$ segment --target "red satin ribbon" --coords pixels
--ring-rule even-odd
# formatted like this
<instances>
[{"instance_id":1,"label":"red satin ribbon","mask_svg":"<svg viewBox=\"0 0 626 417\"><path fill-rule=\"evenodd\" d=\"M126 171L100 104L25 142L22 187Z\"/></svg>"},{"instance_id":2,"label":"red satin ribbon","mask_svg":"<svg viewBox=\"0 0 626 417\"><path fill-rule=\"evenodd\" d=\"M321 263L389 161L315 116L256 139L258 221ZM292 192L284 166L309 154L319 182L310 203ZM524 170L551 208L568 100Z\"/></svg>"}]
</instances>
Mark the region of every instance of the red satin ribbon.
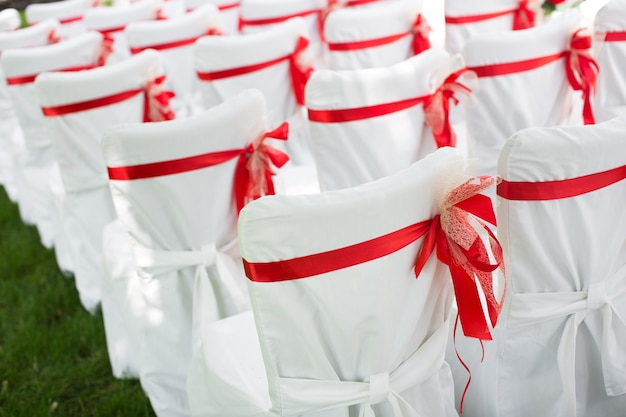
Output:
<instances>
[{"instance_id":1,"label":"red satin ribbon","mask_svg":"<svg viewBox=\"0 0 626 417\"><path fill-rule=\"evenodd\" d=\"M97 62L97 66L102 66L106 65L107 58L113 53L113 48L115 40L109 33L102 33L103 38L99 50Z\"/></svg>"},{"instance_id":2,"label":"red satin ribbon","mask_svg":"<svg viewBox=\"0 0 626 417\"><path fill-rule=\"evenodd\" d=\"M423 51L430 48L430 42L428 38L430 27L423 16L420 13L416 18L415 22L411 31L394 34L388 36L360 41L340 42L327 42L328 49L331 51L341 51L360 50L387 45L397 41L409 35L414 35L411 43L413 53L418 54Z\"/></svg>"},{"instance_id":3,"label":"red satin ribbon","mask_svg":"<svg viewBox=\"0 0 626 417\"><path fill-rule=\"evenodd\" d=\"M294 52L288 55L264 62L240 67L217 71L205 72L197 72L199 79L205 81L213 81L247 74L262 70L278 64L286 60L289 62L291 80L296 102L300 105L304 105L304 92L306 84L313 70L312 67L305 67L298 61L307 48L309 43L307 39L299 36Z\"/></svg>"},{"instance_id":4,"label":"red satin ribbon","mask_svg":"<svg viewBox=\"0 0 626 417\"><path fill-rule=\"evenodd\" d=\"M601 172L573 178L561 180L538 182L513 182L502 180L497 187L497 195L505 199L510 200L536 201L569 198L601 189L623 180L626 179L626 165Z\"/></svg>"},{"instance_id":5,"label":"red satin ribbon","mask_svg":"<svg viewBox=\"0 0 626 417\"><path fill-rule=\"evenodd\" d=\"M604 36L604 41L607 42L615 42L626 41L626 31L610 31L612 32L607 32Z\"/></svg>"},{"instance_id":6,"label":"red satin ribbon","mask_svg":"<svg viewBox=\"0 0 626 417\"><path fill-rule=\"evenodd\" d=\"M60 24L67 24L83 20L83 17L81 16L73 16L75 17L71 17L60 19L58 20ZM33 26L39 23L40 22L31 22L27 25L32 26Z\"/></svg>"},{"instance_id":7,"label":"red satin ribbon","mask_svg":"<svg viewBox=\"0 0 626 417\"><path fill-rule=\"evenodd\" d=\"M527 71L539 68L543 66L558 60L567 55L567 52L562 52L552 55L525 60L505 63L480 66L467 67L468 70L475 72L478 77L489 77L505 75Z\"/></svg>"},{"instance_id":8,"label":"red satin ribbon","mask_svg":"<svg viewBox=\"0 0 626 417\"><path fill-rule=\"evenodd\" d=\"M56 117L78 112L91 110L97 108L118 103L126 100L143 93L144 95L144 122L149 122L166 120L170 120L175 117L174 113L169 109L169 99L173 97L173 93L167 91L163 91L159 88L165 79L165 76L161 76L148 83L145 88L130 90L99 98L70 104L55 106L42 107L43 114L48 117Z\"/></svg>"},{"instance_id":9,"label":"red satin ribbon","mask_svg":"<svg viewBox=\"0 0 626 417\"><path fill-rule=\"evenodd\" d=\"M570 41L570 48L567 55L566 75L571 87L576 91L581 91L583 96L583 119L585 124L595 124L592 108L591 101L591 96L595 93L599 68L597 64L590 54L591 42L591 35L582 29L578 29L573 35Z\"/></svg>"},{"instance_id":10,"label":"red satin ribbon","mask_svg":"<svg viewBox=\"0 0 626 417\"><path fill-rule=\"evenodd\" d=\"M344 3L343 2L343 7L350 7L359 6L363 5L380 1L381 0L349 0Z\"/></svg>"},{"instance_id":11,"label":"red satin ribbon","mask_svg":"<svg viewBox=\"0 0 626 417\"><path fill-rule=\"evenodd\" d=\"M239 7L240 5L240 3L238 2L234 2L236 3L225 4L217 6L217 8L219 11L223 11Z\"/></svg>"},{"instance_id":12,"label":"red satin ribbon","mask_svg":"<svg viewBox=\"0 0 626 417\"><path fill-rule=\"evenodd\" d=\"M240 30L243 26L260 26L281 23L295 17L305 17L310 15L317 14L321 13L321 9L311 9L287 15L280 16L268 18L258 19L248 19L240 18L239 22L239 26Z\"/></svg>"},{"instance_id":13,"label":"red satin ribbon","mask_svg":"<svg viewBox=\"0 0 626 417\"><path fill-rule=\"evenodd\" d=\"M308 117L311 122L326 123L340 123L367 119L381 116L404 110L414 106L418 104L426 102L430 96L422 96L420 97L376 105L353 108L346 109L320 110L308 109Z\"/></svg>"},{"instance_id":14,"label":"red satin ribbon","mask_svg":"<svg viewBox=\"0 0 626 417\"><path fill-rule=\"evenodd\" d=\"M34 82L39 73L37 74L27 75L21 76L7 77L6 81L8 85L20 85L32 83ZM70 72L86 70L92 69L95 67L92 65L86 65L84 66L78 66L61 69L48 70L48 71L63 72Z\"/></svg>"},{"instance_id":15,"label":"red satin ribbon","mask_svg":"<svg viewBox=\"0 0 626 417\"><path fill-rule=\"evenodd\" d=\"M477 238L468 250L462 248L450 238L441 226L439 214L432 219L416 223L382 236L349 246L306 256L271 262L250 262L243 260L246 276L253 282L276 282L311 277L360 264L386 256L403 248L425 235L415 266L415 274L417 278L436 247L438 259L449 266L459 309L459 316L466 336L487 340L492 339L486 322L476 284L474 274L481 276L480 285L486 296L490 322L495 325L501 307L495 300L492 288L485 277L499 267L502 261L499 244L484 222L495 224L495 216L490 199L484 195L476 194L453 205L452 209L467 217L471 216L480 222L490 235L496 244L493 248L497 264L491 265L481 240ZM469 263L463 266L456 263L457 255L451 255L451 251L461 251Z\"/></svg>"},{"instance_id":16,"label":"red satin ribbon","mask_svg":"<svg viewBox=\"0 0 626 417\"><path fill-rule=\"evenodd\" d=\"M97 31L104 35L105 34L110 34L118 32L124 31L126 27L126 25L121 26L104 29L97 29Z\"/></svg>"},{"instance_id":17,"label":"red satin ribbon","mask_svg":"<svg viewBox=\"0 0 626 417\"><path fill-rule=\"evenodd\" d=\"M131 47L130 50L132 54L137 54L147 49L162 50L177 48L194 44L200 37L206 36L221 35L221 34L218 30L214 28L210 28L207 32L201 35L175 41L160 44L156 44L138 47Z\"/></svg>"},{"instance_id":18,"label":"red satin ribbon","mask_svg":"<svg viewBox=\"0 0 626 417\"><path fill-rule=\"evenodd\" d=\"M527 29L535 25L535 13L529 6L529 2L526 0L520 0L517 8L490 13L476 15L460 16L445 16L445 24L469 24L476 23L501 17L511 14L513 14L513 30Z\"/></svg>"}]
</instances>

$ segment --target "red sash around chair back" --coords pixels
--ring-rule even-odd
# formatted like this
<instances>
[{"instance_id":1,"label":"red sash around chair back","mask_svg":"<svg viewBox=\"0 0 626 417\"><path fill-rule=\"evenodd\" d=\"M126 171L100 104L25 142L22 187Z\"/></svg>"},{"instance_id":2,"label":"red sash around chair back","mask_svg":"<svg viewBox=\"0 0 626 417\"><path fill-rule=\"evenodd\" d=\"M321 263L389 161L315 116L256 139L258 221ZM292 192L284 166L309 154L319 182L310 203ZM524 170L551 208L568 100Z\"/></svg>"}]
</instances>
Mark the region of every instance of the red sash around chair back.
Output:
<instances>
[{"instance_id":1,"label":"red sash around chair back","mask_svg":"<svg viewBox=\"0 0 626 417\"><path fill-rule=\"evenodd\" d=\"M152 80L148 81L144 87L125 91L110 95L80 102L55 106L41 107L45 116L50 117L61 116L82 111L86 111L105 106L115 104L142 94L144 95L144 122L155 122L175 119L175 115L169 105L169 100L175 95L171 92L163 90L162 85L165 80L165 76L163 75Z\"/></svg>"},{"instance_id":2,"label":"red sash around chair back","mask_svg":"<svg viewBox=\"0 0 626 417\"><path fill-rule=\"evenodd\" d=\"M626 41L626 31L607 31L602 38L605 42L619 42Z\"/></svg>"},{"instance_id":3,"label":"red sash around chair back","mask_svg":"<svg viewBox=\"0 0 626 417\"><path fill-rule=\"evenodd\" d=\"M8 85L22 85L26 84L33 83L39 74L29 74L31 75L15 76L10 76L6 77L6 81ZM95 68L95 65L83 65L81 66L70 67L52 70L51 71L71 72L78 71L87 70Z\"/></svg>"},{"instance_id":4,"label":"red sash around chair back","mask_svg":"<svg viewBox=\"0 0 626 417\"><path fill-rule=\"evenodd\" d=\"M475 15L457 16L445 16L445 24L468 24L481 22L509 15L513 15L513 30L526 29L535 26L535 13L532 8L529 0L519 0L517 7L510 9Z\"/></svg>"},{"instance_id":5,"label":"red sash around chair back","mask_svg":"<svg viewBox=\"0 0 626 417\"><path fill-rule=\"evenodd\" d=\"M216 28L209 28L206 32L200 35L178 40L164 43L149 45L138 47L131 47L130 50L132 54L136 54L148 49L162 50L173 49L193 45L200 37L205 36L217 36L222 35L221 31Z\"/></svg>"},{"instance_id":6,"label":"red sash around chair back","mask_svg":"<svg viewBox=\"0 0 626 417\"><path fill-rule=\"evenodd\" d=\"M111 180L123 181L143 179L176 174L205 168L223 163L238 158L235 173L234 192L238 213L248 202L266 195L271 195L275 194L272 178L273 173L272 165L278 168L282 167L289 159L287 155L265 143L265 139L270 138L282 140L288 140L288 124L284 122L281 126L260 136L243 149L234 149L208 153L180 159L130 166L114 167L108 167L108 175Z\"/></svg>"}]
</instances>

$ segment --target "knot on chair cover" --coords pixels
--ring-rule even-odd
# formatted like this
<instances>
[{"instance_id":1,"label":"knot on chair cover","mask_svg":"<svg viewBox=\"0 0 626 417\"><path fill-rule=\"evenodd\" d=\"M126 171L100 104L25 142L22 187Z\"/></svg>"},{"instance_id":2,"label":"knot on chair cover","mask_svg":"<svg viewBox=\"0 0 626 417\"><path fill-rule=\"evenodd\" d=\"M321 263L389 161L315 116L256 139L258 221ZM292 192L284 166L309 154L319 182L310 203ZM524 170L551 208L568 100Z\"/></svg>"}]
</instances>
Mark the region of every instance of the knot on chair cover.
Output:
<instances>
[{"instance_id":1,"label":"knot on chair cover","mask_svg":"<svg viewBox=\"0 0 626 417\"><path fill-rule=\"evenodd\" d=\"M418 14L413 24L411 31L413 35L412 44L412 52L416 55L430 48L431 44L429 39L429 35L432 30L426 19L422 14Z\"/></svg>"},{"instance_id":2,"label":"knot on chair cover","mask_svg":"<svg viewBox=\"0 0 626 417\"><path fill-rule=\"evenodd\" d=\"M585 29L578 29L572 36L570 40L569 49L566 53L566 70L567 78L571 87L576 91L581 91L583 96L584 103L583 108L583 119L585 124L595 124L591 103L591 97L596 92L597 78L599 67L593 58L590 53L592 42L591 34Z\"/></svg>"}]
</instances>

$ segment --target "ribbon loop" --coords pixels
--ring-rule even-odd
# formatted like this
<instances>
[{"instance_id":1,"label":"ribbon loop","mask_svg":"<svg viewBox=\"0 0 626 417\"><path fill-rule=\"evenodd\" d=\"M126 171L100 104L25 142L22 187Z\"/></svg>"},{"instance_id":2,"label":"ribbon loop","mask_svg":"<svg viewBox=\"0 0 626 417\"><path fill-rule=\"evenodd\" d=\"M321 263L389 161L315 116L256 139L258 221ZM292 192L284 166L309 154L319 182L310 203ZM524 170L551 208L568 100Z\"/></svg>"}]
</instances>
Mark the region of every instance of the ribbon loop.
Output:
<instances>
[{"instance_id":1,"label":"ribbon loop","mask_svg":"<svg viewBox=\"0 0 626 417\"><path fill-rule=\"evenodd\" d=\"M144 92L144 122L155 122L172 120L176 117L170 106L169 100L175 96L174 92L163 90L163 84L166 78L165 75L161 75L150 81L146 84Z\"/></svg>"},{"instance_id":2,"label":"ribbon loop","mask_svg":"<svg viewBox=\"0 0 626 417\"><path fill-rule=\"evenodd\" d=\"M418 14L413 25L411 32L413 33L412 45L412 49L414 56L430 48L431 44L429 39L429 35L432 30L425 17L420 14Z\"/></svg>"},{"instance_id":3,"label":"ribbon loop","mask_svg":"<svg viewBox=\"0 0 626 417\"><path fill-rule=\"evenodd\" d=\"M202 261L202 265L205 267L210 267L215 265L217 256L217 249L215 243L208 245L204 245L201 247L200 254Z\"/></svg>"},{"instance_id":4,"label":"ribbon loop","mask_svg":"<svg viewBox=\"0 0 626 417\"><path fill-rule=\"evenodd\" d=\"M519 0L517 9L515 9L513 17L513 30L521 30L530 28L535 26L535 19L536 15L535 11L531 6L533 2L529 0Z\"/></svg>"},{"instance_id":5,"label":"ribbon loop","mask_svg":"<svg viewBox=\"0 0 626 417\"><path fill-rule=\"evenodd\" d=\"M611 302L611 301L607 294L606 289L605 281L601 281L590 285L588 289L587 302L587 313L597 310L603 307Z\"/></svg>"},{"instance_id":6,"label":"ribbon loop","mask_svg":"<svg viewBox=\"0 0 626 417\"><path fill-rule=\"evenodd\" d=\"M273 195L275 192L272 177L275 173L271 165L280 168L289 160L289 156L283 152L265 143L265 138L271 138L281 140L288 140L288 123L283 123L277 128L262 135L253 141L241 154L238 161L235 174L235 191L236 203L238 212L242 209L247 202L254 200L266 195Z\"/></svg>"},{"instance_id":7,"label":"ribbon loop","mask_svg":"<svg viewBox=\"0 0 626 417\"><path fill-rule=\"evenodd\" d=\"M389 373L379 373L370 377L369 388L370 386L369 404L374 405L382 402L386 400L390 394L389 377Z\"/></svg>"},{"instance_id":8,"label":"ribbon loop","mask_svg":"<svg viewBox=\"0 0 626 417\"><path fill-rule=\"evenodd\" d=\"M596 62L590 54L591 42L592 44L591 35L587 29L578 29L572 36L570 40L570 47L566 54L566 74L571 87L576 91L582 92L584 102L583 107L583 119L585 124L594 124L595 122L591 105L591 96L595 93L599 68Z\"/></svg>"},{"instance_id":9,"label":"ribbon loop","mask_svg":"<svg viewBox=\"0 0 626 417\"><path fill-rule=\"evenodd\" d=\"M310 57L306 56L309 40L302 36L298 38L294 52L290 55L289 60L290 71L291 79L297 105L304 106L304 97L305 87L313 71L312 63L310 61Z\"/></svg>"}]
</instances>

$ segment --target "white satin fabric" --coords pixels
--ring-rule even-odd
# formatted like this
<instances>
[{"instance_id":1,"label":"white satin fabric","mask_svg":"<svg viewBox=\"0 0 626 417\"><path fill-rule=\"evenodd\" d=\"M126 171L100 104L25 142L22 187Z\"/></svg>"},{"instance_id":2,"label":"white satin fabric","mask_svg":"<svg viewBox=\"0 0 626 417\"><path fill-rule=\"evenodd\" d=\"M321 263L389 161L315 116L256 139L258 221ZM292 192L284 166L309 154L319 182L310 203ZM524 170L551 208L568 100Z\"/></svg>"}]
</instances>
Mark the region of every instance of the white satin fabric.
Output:
<instances>
[{"instance_id":1,"label":"white satin fabric","mask_svg":"<svg viewBox=\"0 0 626 417\"><path fill-rule=\"evenodd\" d=\"M626 284L625 251L626 221L619 208L626 204L626 182L622 180L604 188L570 198L538 201L498 199L498 236L504 251L507 276L508 295L492 340L481 365L477 344L457 334L458 351L470 368L472 379L463 408L463 416L525 417L535 415L548 415L558 417L595 416L619 417L626 411L626 366L624 353L626 344ZM575 178L626 165L623 134L626 127L625 117L596 125L577 127L531 128L517 133L506 143L499 160L498 175L507 182L541 182ZM449 360L455 375L462 376L455 382L458 394L467 380L467 374L456 361Z\"/></svg>"},{"instance_id":2,"label":"white satin fabric","mask_svg":"<svg viewBox=\"0 0 626 417\"><path fill-rule=\"evenodd\" d=\"M509 31L513 31L513 12L502 16L470 23L453 24L445 23L445 41L446 49L452 54L460 53L463 49L466 42L478 33L496 33ZM479 2L475 2L464 0L446 0L444 3L444 12L446 17L461 17L488 14L514 9L519 5L519 0L483 0Z\"/></svg>"},{"instance_id":3,"label":"white satin fabric","mask_svg":"<svg viewBox=\"0 0 626 417\"><path fill-rule=\"evenodd\" d=\"M32 205L28 193L24 192L20 195L19 190L24 182L18 164L13 162L23 157L25 147L23 133L19 124L9 93L4 74L0 73L0 170L2 182L11 200L18 202L21 220L28 224L34 224ZM0 31L0 51L17 48L45 45L49 44L49 36L51 32L57 30L60 22L50 19L30 27L14 31Z\"/></svg>"},{"instance_id":4,"label":"white satin fabric","mask_svg":"<svg viewBox=\"0 0 626 417\"><path fill-rule=\"evenodd\" d=\"M59 213L54 209L49 181L55 160L51 141L46 126L46 122L37 99L34 82L6 86L24 135L24 146L22 155L17 161L24 183L23 193L28 196L31 207L33 219L38 229L42 244L49 249L54 245L59 221ZM96 63L102 35L92 33L57 44L29 48L9 49L3 52L0 61L0 65L6 78L31 76L46 71L62 70L68 68L90 66Z\"/></svg>"},{"instance_id":5,"label":"white satin fabric","mask_svg":"<svg viewBox=\"0 0 626 417\"><path fill-rule=\"evenodd\" d=\"M432 258L416 280L413 267L422 239L391 254L362 264L306 278L276 282L248 282L254 316L239 316L202 329L203 349L198 353L188 381L193 414L197 416L394 416L456 416L450 372L443 359L453 295L448 269ZM249 262L271 262L315 254L356 244L431 218L438 210L437 196L459 178L455 173L464 168L464 160L457 150L447 148L438 151L395 175L357 188L306 196L279 196L262 198L248 205L240 214L239 233L242 256Z\"/></svg>"},{"instance_id":6,"label":"white satin fabric","mask_svg":"<svg viewBox=\"0 0 626 417\"><path fill-rule=\"evenodd\" d=\"M159 10L163 10L163 0L141 0L131 4L118 7L97 7L87 10L84 15L84 23L88 30L102 31L106 31L114 29L120 29L110 33L110 35L114 40L113 47L113 51L107 60L107 64L111 64L120 62L131 56L130 51L126 37L123 29L131 22L156 20Z\"/></svg>"},{"instance_id":7,"label":"white satin fabric","mask_svg":"<svg viewBox=\"0 0 626 417\"><path fill-rule=\"evenodd\" d=\"M11 31L15 30L19 28L21 24L19 13L16 9L12 8L7 8L0 11L0 31Z\"/></svg>"},{"instance_id":8,"label":"white satin fabric","mask_svg":"<svg viewBox=\"0 0 626 417\"><path fill-rule=\"evenodd\" d=\"M324 23L324 29L325 39L330 43L345 43L372 40L407 32L406 36L392 43L371 48L343 51L331 51L325 46L326 61L328 69L335 70L350 70L391 66L407 59L413 55L412 46L412 29L415 21L422 8L422 0L401 0L389 2L379 2L363 7L350 7L338 8L329 14Z\"/></svg>"},{"instance_id":9,"label":"white satin fabric","mask_svg":"<svg viewBox=\"0 0 626 417\"><path fill-rule=\"evenodd\" d=\"M135 22L130 23L125 30L125 35L130 48L144 48L195 38L206 35L210 29L219 30L221 25L218 9L211 5L205 5L181 16L166 20ZM194 74L193 49L193 43L173 48L160 49L159 52L162 58L167 77L166 88L177 94L171 101L172 108L178 118L189 116L200 111L198 84L198 77Z\"/></svg>"},{"instance_id":10,"label":"white satin fabric","mask_svg":"<svg viewBox=\"0 0 626 417\"><path fill-rule=\"evenodd\" d=\"M121 102L84 111L46 118L49 131L66 193L64 205L66 218L75 230L71 237L76 283L81 301L87 310L93 311L100 301L101 295L100 283L102 251L102 228L116 217L108 185L106 167L102 157L100 144L103 133L116 123L143 122L144 98L141 93ZM39 75L35 83L41 107L56 106L92 100L118 93L144 87L147 82L163 74L160 57L156 51L145 51L121 63L82 72L70 73L66 72L46 73Z\"/></svg>"},{"instance_id":11,"label":"white satin fabric","mask_svg":"<svg viewBox=\"0 0 626 417\"><path fill-rule=\"evenodd\" d=\"M242 267L236 255L227 249L236 237L236 213L233 194L234 174L237 158L217 165L176 174L129 181L111 180L112 193L120 221L129 235L146 305L138 324L142 338L139 352L141 382L158 416L188 416L189 411L185 384L198 327L202 323L212 322L249 308ZM248 91L204 113L186 119L160 123L125 125L114 128L104 137L103 150L109 168L172 160L230 149L243 149L252 140L265 132L266 126L264 101L261 93Z\"/></svg>"},{"instance_id":12,"label":"white satin fabric","mask_svg":"<svg viewBox=\"0 0 626 417\"><path fill-rule=\"evenodd\" d=\"M550 126L569 123L573 101L572 92L566 77L564 57L532 70L497 76L478 77L478 85L466 107L466 120L468 135L468 157L476 160L478 175L495 175L498 156L505 141L518 130L529 127ZM475 35L466 43L463 54L467 68L515 62L552 55L568 50L570 38L579 27L580 15L573 11L540 26L526 30L497 33L487 33Z\"/></svg>"},{"instance_id":13,"label":"white satin fabric","mask_svg":"<svg viewBox=\"0 0 626 417\"><path fill-rule=\"evenodd\" d=\"M49 19L58 19L61 23L59 27L58 34L61 38L68 38L85 33L87 29L82 19L85 12L93 6L93 0L66 0L62 1L49 3L32 3L27 5L24 11L27 23L32 24ZM66 22L62 22L67 19L80 18L81 19Z\"/></svg>"},{"instance_id":14,"label":"white satin fabric","mask_svg":"<svg viewBox=\"0 0 626 417\"><path fill-rule=\"evenodd\" d=\"M306 118L303 113L303 108L297 105L291 80L289 60L285 60L264 69L236 76L210 81L200 81L200 90L205 108L209 108L233 96L246 89L257 89L264 94L267 104L269 125L272 130L287 120L290 124L289 140L285 143L274 141L273 146L286 148L293 164L300 165L312 165L312 159ZM264 63L293 54L299 37L307 37L306 22L301 18L295 18L262 32L240 36L204 37L197 41L194 52L195 68L197 72L214 72ZM303 66L312 65L310 49L301 58Z\"/></svg>"},{"instance_id":15,"label":"white satin fabric","mask_svg":"<svg viewBox=\"0 0 626 417\"><path fill-rule=\"evenodd\" d=\"M239 22L240 0L186 0L185 5L188 11L190 11L202 6L209 4L217 7L219 11L220 19L222 26L223 33L226 35L236 35L239 31ZM229 7L236 4L236 7Z\"/></svg>"},{"instance_id":16,"label":"white satin fabric","mask_svg":"<svg viewBox=\"0 0 626 417\"><path fill-rule=\"evenodd\" d=\"M424 129L424 115L423 104L419 103L407 109L368 119L337 123L309 122L321 190L330 190L350 187L390 175L408 166L436 149L436 144L430 132ZM444 50L433 48L392 67L350 71L335 71L321 70L314 73L307 85L306 92L306 105L309 110L325 110L346 109L373 106L426 96L434 92L451 71L450 57Z\"/></svg>"},{"instance_id":17,"label":"white satin fabric","mask_svg":"<svg viewBox=\"0 0 626 417\"><path fill-rule=\"evenodd\" d=\"M600 68L598 75L598 81L593 110L596 122L601 122L626 113L626 79L624 75L624 69L626 65L626 41L604 42L604 35L610 31L622 32L626 31L626 23L623 18L626 13L626 2L622 0L612 0L599 10L595 18L594 29L595 34L594 41L594 56Z\"/></svg>"}]
</instances>

